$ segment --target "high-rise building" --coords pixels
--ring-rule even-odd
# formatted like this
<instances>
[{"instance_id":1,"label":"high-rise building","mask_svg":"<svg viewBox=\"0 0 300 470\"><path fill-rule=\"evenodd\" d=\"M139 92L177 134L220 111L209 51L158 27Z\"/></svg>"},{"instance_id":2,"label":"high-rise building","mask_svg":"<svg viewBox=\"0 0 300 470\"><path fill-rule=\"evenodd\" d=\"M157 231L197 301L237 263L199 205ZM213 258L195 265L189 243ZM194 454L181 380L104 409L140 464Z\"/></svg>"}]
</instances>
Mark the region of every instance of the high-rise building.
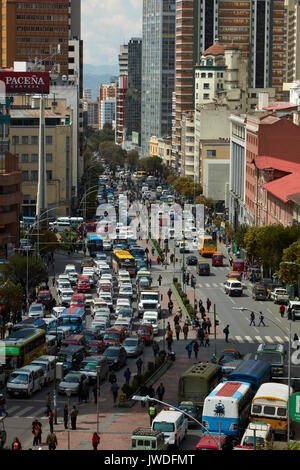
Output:
<instances>
[{"instance_id":1,"label":"high-rise building","mask_svg":"<svg viewBox=\"0 0 300 470\"><path fill-rule=\"evenodd\" d=\"M149 141L152 135L159 137L171 135L172 129L172 94L174 90L175 72L175 0L143 0L143 9L142 46L142 72L141 127L141 139L142 155L147 156L149 149Z\"/></svg>"},{"instance_id":2,"label":"high-rise building","mask_svg":"<svg viewBox=\"0 0 300 470\"><path fill-rule=\"evenodd\" d=\"M102 129L101 118L101 105L102 101L104 101L108 98L115 98L116 96L116 86L115 82L110 84L101 84L99 88L99 95L98 99L99 107L99 117L98 119L99 129Z\"/></svg>"},{"instance_id":3,"label":"high-rise building","mask_svg":"<svg viewBox=\"0 0 300 470\"><path fill-rule=\"evenodd\" d=\"M12 67L14 61L34 62L36 58L43 61L46 71L51 71L55 70L60 74L68 75L68 41L74 37L80 38L80 14L81 0L57 0L53 1L37 0L32 1L26 0L0 0L1 29L1 42L0 46L2 67Z\"/></svg>"},{"instance_id":4,"label":"high-rise building","mask_svg":"<svg viewBox=\"0 0 300 470\"><path fill-rule=\"evenodd\" d=\"M118 57L119 65L119 78L117 83L116 96L116 116L115 139L115 143L121 145L126 138L125 119L125 103L128 85L127 81L128 75L128 44L120 45L120 53Z\"/></svg>"},{"instance_id":5,"label":"high-rise building","mask_svg":"<svg viewBox=\"0 0 300 470\"><path fill-rule=\"evenodd\" d=\"M101 106L101 130L105 124L111 124L113 129L115 118L116 120L116 98L107 98L106 100L102 101Z\"/></svg>"},{"instance_id":6,"label":"high-rise building","mask_svg":"<svg viewBox=\"0 0 300 470\"><path fill-rule=\"evenodd\" d=\"M128 87L126 95L125 108L125 116L126 138L131 140L133 131L140 134L141 130L141 90L142 68L142 38L132 38L128 43Z\"/></svg>"},{"instance_id":7,"label":"high-rise building","mask_svg":"<svg viewBox=\"0 0 300 470\"><path fill-rule=\"evenodd\" d=\"M300 40L300 6L298 0L285 0L286 29L286 68L285 81L290 83L300 79L300 62L299 58Z\"/></svg>"}]
</instances>

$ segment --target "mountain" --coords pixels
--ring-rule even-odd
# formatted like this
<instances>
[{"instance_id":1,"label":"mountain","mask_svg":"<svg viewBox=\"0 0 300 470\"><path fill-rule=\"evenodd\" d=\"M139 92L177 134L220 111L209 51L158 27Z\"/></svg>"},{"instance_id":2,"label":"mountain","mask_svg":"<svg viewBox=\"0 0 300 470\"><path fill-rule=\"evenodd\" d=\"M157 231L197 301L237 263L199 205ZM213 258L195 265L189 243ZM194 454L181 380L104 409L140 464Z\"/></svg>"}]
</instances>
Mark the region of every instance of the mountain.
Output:
<instances>
[{"instance_id":1,"label":"mountain","mask_svg":"<svg viewBox=\"0 0 300 470\"><path fill-rule=\"evenodd\" d=\"M84 64L83 71L83 84L84 88L90 88L92 91L92 99L95 100L98 95L99 91L99 85L106 83L110 83L111 76L118 76L119 70L118 65L104 65L94 66L90 64Z\"/></svg>"}]
</instances>

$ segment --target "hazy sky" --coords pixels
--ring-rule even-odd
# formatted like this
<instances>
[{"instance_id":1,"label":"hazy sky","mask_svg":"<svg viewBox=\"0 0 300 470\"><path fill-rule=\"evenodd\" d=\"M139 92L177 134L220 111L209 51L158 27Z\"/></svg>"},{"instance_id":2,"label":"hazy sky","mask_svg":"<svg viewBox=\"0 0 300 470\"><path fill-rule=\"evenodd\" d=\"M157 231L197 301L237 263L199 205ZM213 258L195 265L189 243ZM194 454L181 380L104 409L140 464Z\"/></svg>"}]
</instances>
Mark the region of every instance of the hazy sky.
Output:
<instances>
[{"instance_id":1,"label":"hazy sky","mask_svg":"<svg viewBox=\"0 0 300 470\"><path fill-rule=\"evenodd\" d=\"M131 37L141 37L142 25L142 8L143 0L82 0L82 38L84 42L84 63L94 65L117 64L120 45L128 42Z\"/></svg>"}]
</instances>

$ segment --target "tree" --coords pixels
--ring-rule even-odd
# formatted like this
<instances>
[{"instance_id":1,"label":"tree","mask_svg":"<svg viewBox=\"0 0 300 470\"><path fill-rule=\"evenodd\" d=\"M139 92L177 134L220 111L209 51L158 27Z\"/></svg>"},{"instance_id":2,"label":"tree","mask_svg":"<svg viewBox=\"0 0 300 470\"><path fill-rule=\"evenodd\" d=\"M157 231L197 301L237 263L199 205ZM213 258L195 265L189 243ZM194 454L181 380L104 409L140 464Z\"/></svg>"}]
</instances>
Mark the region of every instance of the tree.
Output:
<instances>
[{"instance_id":1,"label":"tree","mask_svg":"<svg viewBox=\"0 0 300 470\"><path fill-rule=\"evenodd\" d=\"M127 164L129 169L131 170L135 170L137 168L139 159L139 155L137 151L135 150L131 150L127 152L126 161Z\"/></svg>"},{"instance_id":2,"label":"tree","mask_svg":"<svg viewBox=\"0 0 300 470\"><path fill-rule=\"evenodd\" d=\"M278 273L283 282L292 285L298 289L298 280L300 276L300 240L298 240L293 243L287 248L283 250L283 254ZM288 263L296 263L294 264L286 264Z\"/></svg>"},{"instance_id":3,"label":"tree","mask_svg":"<svg viewBox=\"0 0 300 470\"><path fill-rule=\"evenodd\" d=\"M39 233L37 231L30 234L30 241L33 243L39 244L39 251L41 255L45 255L49 253L54 253L58 248L59 250L59 242L57 238L56 234L51 231L47 230L40 230Z\"/></svg>"},{"instance_id":4,"label":"tree","mask_svg":"<svg viewBox=\"0 0 300 470\"><path fill-rule=\"evenodd\" d=\"M8 263L6 263L1 266L1 272L5 281L10 281L16 285L19 284L26 290L27 278L27 256L15 255L9 259ZM45 282L46 284L48 281L48 272L42 260L34 257L28 257L28 285L29 289L34 288L40 284Z\"/></svg>"},{"instance_id":5,"label":"tree","mask_svg":"<svg viewBox=\"0 0 300 470\"><path fill-rule=\"evenodd\" d=\"M0 302L3 303L8 311L20 311L23 299L24 292L21 284L19 282L17 285L10 281L7 281L0 286Z\"/></svg>"},{"instance_id":6,"label":"tree","mask_svg":"<svg viewBox=\"0 0 300 470\"><path fill-rule=\"evenodd\" d=\"M180 193L181 195L190 200L194 198L194 195L196 199L203 192L201 184L197 183L194 183L191 178L184 176L174 179L176 180L172 183L176 191Z\"/></svg>"},{"instance_id":7,"label":"tree","mask_svg":"<svg viewBox=\"0 0 300 470\"><path fill-rule=\"evenodd\" d=\"M153 156L155 157L147 157L143 158L138 161L138 168L147 172L149 172L156 175L162 175L164 168L161 157Z\"/></svg>"}]
</instances>

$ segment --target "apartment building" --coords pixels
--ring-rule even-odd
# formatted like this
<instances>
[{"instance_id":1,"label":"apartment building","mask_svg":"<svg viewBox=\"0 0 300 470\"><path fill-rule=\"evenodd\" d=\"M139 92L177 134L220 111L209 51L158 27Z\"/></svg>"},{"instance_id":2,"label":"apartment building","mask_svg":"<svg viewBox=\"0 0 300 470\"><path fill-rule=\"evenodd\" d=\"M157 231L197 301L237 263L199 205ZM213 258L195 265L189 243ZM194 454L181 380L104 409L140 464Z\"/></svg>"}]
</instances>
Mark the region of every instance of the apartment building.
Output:
<instances>
[{"instance_id":1,"label":"apartment building","mask_svg":"<svg viewBox=\"0 0 300 470\"><path fill-rule=\"evenodd\" d=\"M115 82L110 84L101 84L99 88L99 95L97 99L99 107L98 106L99 111L98 122L98 130L102 129L103 126L101 122L101 107L102 101L104 101L109 98L115 98L116 96L116 86Z\"/></svg>"}]
</instances>

